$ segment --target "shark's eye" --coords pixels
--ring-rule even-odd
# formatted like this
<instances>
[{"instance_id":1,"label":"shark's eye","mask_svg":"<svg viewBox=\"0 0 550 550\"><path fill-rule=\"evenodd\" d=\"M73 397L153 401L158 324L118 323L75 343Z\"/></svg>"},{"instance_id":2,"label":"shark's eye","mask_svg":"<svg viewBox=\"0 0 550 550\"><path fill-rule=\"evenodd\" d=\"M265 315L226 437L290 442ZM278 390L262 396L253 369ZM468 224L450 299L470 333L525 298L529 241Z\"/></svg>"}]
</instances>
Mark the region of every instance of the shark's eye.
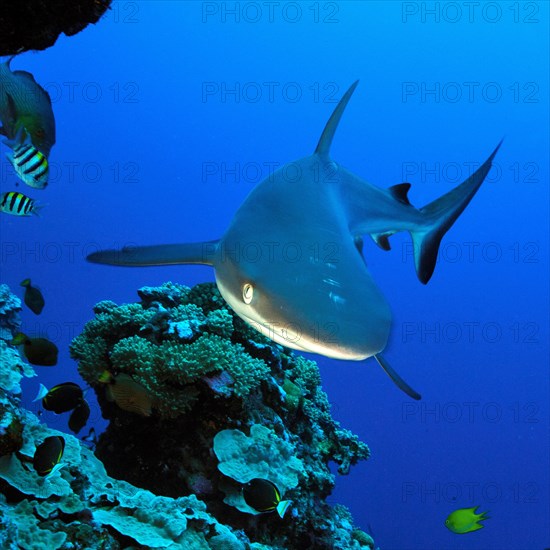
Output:
<instances>
[{"instance_id":1,"label":"shark's eye","mask_svg":"<svg viewBox=\"0 0 550 550\"><path fill-rule=\"evenodd\" d=\"M250 304L252 300L254 291L253 286L249 283L247 283L243 285L242 293L245 304Z\"/></svg>"}]
</instances>

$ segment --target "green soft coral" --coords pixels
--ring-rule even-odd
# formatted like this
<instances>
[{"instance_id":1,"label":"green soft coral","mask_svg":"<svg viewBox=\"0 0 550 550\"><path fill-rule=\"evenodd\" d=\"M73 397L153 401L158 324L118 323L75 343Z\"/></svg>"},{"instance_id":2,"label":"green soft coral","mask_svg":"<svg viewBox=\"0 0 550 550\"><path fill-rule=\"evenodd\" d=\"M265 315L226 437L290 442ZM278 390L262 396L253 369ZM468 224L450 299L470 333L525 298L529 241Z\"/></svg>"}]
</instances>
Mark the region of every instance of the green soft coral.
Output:
<instances>
[{"instance_id":1,"label":"green soft coral","mask_svg":"<svg viewBox=\"0 0 550 550\"><path fill-rule=\"evenodd\" d=\"M89 332L107 339L117 336L118 337L136 332L151 324L158 313L158 308L151 307L146 310L140 303L132 303L117 307L105 308L105 302L101 302L94 310L96 313L96 319L90 322Z\"/></svg>"},{"instance_id":2,"label":"green soft coral","mask_svg":"<svg viewBox=\"0 0 550 550\"><path fill-rule=\"evenodd\" d=\"M221 309L210 312L207 317L206 323L209 330L225 338L231 338L234 330L233 321L233 315L225 309Z\"/></svg>"},{"instance_id":3,"label":"green soft coral","mask_svg":"<svg viewBox=\"0 0 550 550\"><path fill-rule=\"evenodd\" d=\"M191 288L188 297L188 301L197 305L207 314L212 311L225 307L225 302L223 299L216 286L211 283L201 283Z\"/></svg>"},{"instance_id":4,"label":"green soft coral","mask_svg":"<svg viewBox=\"0 0 550 550\"><path fill-rule=\"evenodd\" d=\"M78 370L82 377L89 382L92 386L96 383L103 371L108 370L111 366L108 356L108 346L106 341L101 335L94 338L85 336L83 334L73 340L70 347L71 356L78 360Z\"/></svg>"},{"instance_id":5,"label":"green soft coral","mask_svg":"<svg viewBox=\"0 0 550 550\"><path fill-rule=\"evenodd\" d=\"M154 370L157 366L157 347L146 339L135 335L122 339L114 345L110 354L110 360L116 372L123 372L129 374L136 372Z\"/></svg>"},{"instance_id":6,"label":"green soft coral","mask_svg":"<svg viewBox=\"0 0 550 550\"><path fill-rule=\"evenodd\" d=\"M295 363L291 371L294 383L301 387L303 391L306 395L314 395L321 385L321 378L318 366L315 362L304 358L300 356L295 356Z\"/></svg>"},{"instance_id":7,"label":"green soft coral","mask_svg":"<svg viewBox=\"0 0 550 550\"><path fill-rule=\"evenodd\" d=\"M109 354L107 342L102 337L88 338L78 337L73 343L71 350L74 357L79 358L79 371L93 385L98 386L98 377L105 369L117 374L122 372L130 375L150 392L161 415L172 417L189 410L198 396L198 389L192 386L204 377L226 371L230 376L232 381L230 389L232 395L242 398L258 388L259 384L269 376L269 369L264 361L252 357L244 350L243 346L217 334L204 333L192 343L183 343L172 337L159 343L138 335L124 337L114 344ZM226 329L229 325L227 315L218 315L211 319L211 323L218 330L220 326ZM126 316L115 315L119 319L126 319Z\"/></svg>"}]
</instances>

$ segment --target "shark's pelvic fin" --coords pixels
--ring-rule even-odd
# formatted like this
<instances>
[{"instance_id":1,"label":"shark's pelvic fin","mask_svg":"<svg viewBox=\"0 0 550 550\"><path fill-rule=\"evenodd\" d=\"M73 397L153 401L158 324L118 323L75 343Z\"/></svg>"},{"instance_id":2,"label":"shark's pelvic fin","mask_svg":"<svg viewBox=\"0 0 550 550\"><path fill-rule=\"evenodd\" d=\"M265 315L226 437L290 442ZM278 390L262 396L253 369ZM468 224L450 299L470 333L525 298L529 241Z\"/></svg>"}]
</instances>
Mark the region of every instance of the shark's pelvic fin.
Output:
<instances>
[{"instance_id":1,"label":"shark's pelvic fin","mask_svg":"<svg viewBox=\"0 0 550 550\"><path fill-rule=\"evenodd\" d=\"M487 160L465 181L441 197L419 210L426 216L426 224L423 229L411 232L413 242L416 272L419 280L425 285L430 279L435 267L439 246L442 238L469 203L480 187L491 168L492 162L501 145L502 139Z\"/></svg>"},{"instance_id":2,"label":"shark's pelvic fin","mask_svg":"<svg viewBox=\"0 0 550 550\"><path fill-rule=\"evenodd\" d=\"M327 157L328 159L331 144L336 130L343 113L353 93L359 82L357 79L350 87L341 99L334 110L325 127L320 138L314 153L322 157Z\"/></svg>"},{"instance_id":3,"label":"shark's pelvic fin","mask_svg":"<svg viewBox=\"0 0 550 550\"><path fill-rule=\"evenodd\" d=\"M87 260L93 263L133 267L185 264L197 264L212 265L217 247L218 241L205 242L134 247L126 247L119 250L104 250L93 253L87 256Z\"/></svg>"},{"instance_id":4,"label":"shark's pelvic fin","mask_svg":"<svg viewBox=\"0 0 550 550\"><path fill-rule=\"evenodd\" d=\"M384 370L396 385L400 389L410 397L416 400L420 400L422 396L409 386L396 372L389 364L380 353L373 356L378 363Z\"/></svg>"},{"instance_id":5,"label":"shark's pelvic fin","mask_svg":"<svg viewBox=\"0 0 550 550\"><path fill-rule=\"evenodd\" d=\"M372 233L371 236L375 243L383 250L387 251L391 250L391 246L389 241L389 237L395 233L389 232L387 233Z\"/></svg>"}]
</instances>

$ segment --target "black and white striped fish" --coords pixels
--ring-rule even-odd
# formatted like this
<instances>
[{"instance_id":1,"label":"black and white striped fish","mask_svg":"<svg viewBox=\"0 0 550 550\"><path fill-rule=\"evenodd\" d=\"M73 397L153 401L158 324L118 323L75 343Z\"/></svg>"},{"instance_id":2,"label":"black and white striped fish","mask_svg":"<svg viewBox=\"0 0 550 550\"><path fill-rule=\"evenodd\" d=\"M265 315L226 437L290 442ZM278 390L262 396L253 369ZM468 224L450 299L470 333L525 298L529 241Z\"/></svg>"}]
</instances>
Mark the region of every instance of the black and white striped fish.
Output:
<instances>
[{"instance_id":1,"label":"black and white striped fish","mask_svg":"<svg viewBox=\"0 0 550 550\"><path fill-rule=\"evenodd\" d=\"M13 166L16 173L23 182L31 187L38 189L44 189L48 183L49 169L48 161L45 155L38 150L31 142L29 134L24 130L26 136L23 142L21 139L23 131L19 131L15 140L6 140L5 143L14 150L5 154Z\"/></svg>"},{"instance_id":2,"label":"black and white striped fish","mask_svg":"<svg viewBox=\"0 0 550 550\"><path fill-rule=\"evenodd\" d=\"M33 214L37 215L42 206L33 199L30 198L19 192L7 192L0 195L0 212L2 212L18 216L29 216Z\"/></svg>"}]
</instances>

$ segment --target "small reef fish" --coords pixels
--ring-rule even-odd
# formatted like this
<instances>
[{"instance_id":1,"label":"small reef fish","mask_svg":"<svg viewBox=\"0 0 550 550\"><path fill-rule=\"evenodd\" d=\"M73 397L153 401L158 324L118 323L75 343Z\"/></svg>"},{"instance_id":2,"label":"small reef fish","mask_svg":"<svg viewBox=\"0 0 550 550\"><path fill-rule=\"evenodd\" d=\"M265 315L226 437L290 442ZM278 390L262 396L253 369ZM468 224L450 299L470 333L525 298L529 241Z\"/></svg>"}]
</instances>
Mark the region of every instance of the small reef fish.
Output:
<instances>
[{"instance_id":1,"label":"small reef fish","mask_svg":"<svg viewBox=\"0 0 550 550\"><path fill-rule=\"evenodd\" d=\"M42 405L45 409L53 412L57 414L73 411L69 419L68 426L74 433L78 433L86 424L90 414L90 409L88 404L85 400L83 390L76 384L71 382L67 382L55 386L49 390L41 383L40 388L36 397L33 401L42 400Z\"/></svg>"},{"instance_id":2,"label":"small reef fish","mask_svg":"<svg viewBox=\"0 0 550 550\"><path fill-rule=\"evenodd\" d=\"M39 189L43 189L47 186L49 174L49 165L46 156L35 147L31 142L28 133L25 139L21 138L25 129L20 129L14 140L5 140L4 143L13 150L5 155L10 162L19 178L27 185L33 188Z\"/></svg>"},{"instance_id":3,"label":"small reef fish","mask_svg":"<svg viewBox=\"0 0 550 550\"><path fill-rule=\"evenodd\" d=\"M118 407L126 411L138 414L146 417L151 416L152 412L153 400L151 396L144 387L135 381L129 375L122 373L114 376L106 370L100 377L98 381L108 384L106 394L107 399L116 403Z\"/></svg>"},{"instance_id":4,"label":"small reef fish","mask_svg":"<svg viewBox=\"0 0 550 550\"><path fill-rule=\"evenodd\" d=\"M49 436L41 444L37 446L33 458L33 467L39 476L45 476L49 477L62 468L65 465L60 462L62 458L65 446L65 441L63 437L59 436Z\"/></svg>"},{"instance_id":5,"label":"small reef fish","mask_svg":"<svg viewBox=\"0 0 550 550\"><path fill-rule=\"evenodd\" d=\"M24 302L31 311L37 315L41 313L45 305L45 301L43 296L39 288L32 286L30 277L22 281L20 285L25 288L24 298Z\"/></svg>"},{"instance_id":6,"label":"small reef fish","mask_svg":"<svg viewBox=\"0 0 550 550\"><path fill-rule=\"evenodd\" d=\"M79 385L71 382L66 382L55 386L48 390L42 383L36 397L33 401L42 400L42 405L45 409L58 414L70 411L76 408L82 402L84 395L82 390Z\"/></svg>"},{"instance_id":7,"label":"small reef fish","mask_svg":"<svg viewBox=\"0 0 550 550\"><path fill-rule=\"evenodd\" d=\"M0 119L2 123L0 133L13 140L19 129L23 127L29 133L32 144L48 158L51 150L56 140L56 134L55 121L50 96L35 80L32 74L22 70L11 71L10 64L13 57L0 64ZM8 96L12 98L11 105Z\"/></svg>"},{"instance_id":8,"label":"small reef fish","mask_svg":"<svg viewBox=\"0 0 550 550\"><path fill-rule=\"evenodd\" d=\"M445 521L445 524L448 529L454 533L463 534L479 530L485 526L479 523L479 522L490 518L486 514L489 512L483 512L479 514L476 514L476 510L480 507L478 506L470 508L464 508L456 510L449 515Z\"/></svg>"},{"instance_id":9,"label":"small reef fish","mask_svg":"<svg viewBox=\"0 0 550 550\"><path fill-rule=\"evenodd\" d=\"M281 500L281 496L279 490L271 481L260 478L255 478L243 485L242 492L246 504L258 512L264 513L276 511L282 519L286 511L291 504L290 500Z\"/></svg>"},{"instance_id":10,"label":"small reef fish","mask_svg":"<svg viewBox=\"0 0 550 550\"><path fill-rule=\"evenodd\" d=\"M83 399L77 406L73 411L69 419L68 426L73 433L78 434L80 431L86 424L90 415L90 409L88 403Z\"/></svg>"},{"instance_id":11,"label":"small reef fish","mask_svg":"<svg viewBox=\"0 0 550 550\"><path fill-rule=\"evenodd\" d=\"M9 214L20 216L30 216L33 214L38 215L40 210L43 206L38 203L34 200L19 192L5 192L0 197L0 211Z\"/></svg>"},{"instance_id":12,"label":"small reef fish","mask_svg":"<svg viewBox=\"0 0 550 550\"><path fill-rule=\"evenodd\" d=\"M23 345L24 354L29 363L36 366L54 366L57 364L58 356L58 350L57 346L46 338L30 338L22 333L17 333L11 342L11 344L15 346Z\"/></svg>"}]
</instances>

